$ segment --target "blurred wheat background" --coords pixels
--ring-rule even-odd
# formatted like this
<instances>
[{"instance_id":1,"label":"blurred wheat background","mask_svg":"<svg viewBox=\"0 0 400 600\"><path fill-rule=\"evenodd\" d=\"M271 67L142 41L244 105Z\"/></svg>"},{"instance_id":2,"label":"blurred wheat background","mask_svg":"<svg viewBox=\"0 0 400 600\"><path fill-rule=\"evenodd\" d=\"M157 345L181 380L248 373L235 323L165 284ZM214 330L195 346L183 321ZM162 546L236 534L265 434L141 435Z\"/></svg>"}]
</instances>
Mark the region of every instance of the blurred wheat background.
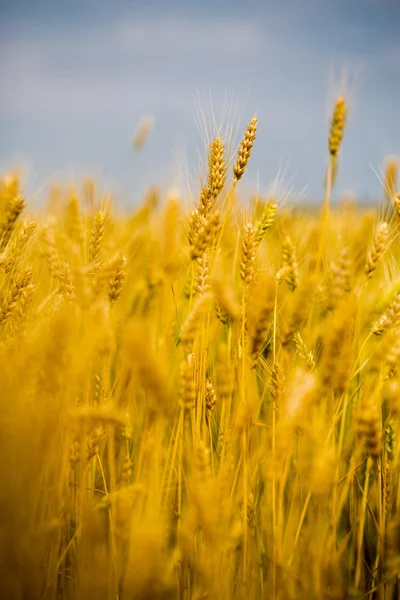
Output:
<instances>
[{"instance_id":1,"label":"blurred wheat background","mask_svg":"<svg viewBox=\"0 0 400 600\"><path fill-rule=\"evenodd\" d=\"M335 600L363 598L390 600L400 597L400 441L400 336L400 163L393 150L369 169L377 186L374 204L359 203L342 190L353 168L356 183L380 138L394 140L399 123L393 120L385 138L367 121L372 151L359 142L359 157L346 152L348 131L357 119L357 104L345 84L330 102L328 126L321 128L321 170L313 173L323 197L313 206L304 190L297 197L284 186L263 194L252 165L263 152L261 113L250 113L242 130L230 111L219 119L208 104L197 112L203 147L191 166L182 164L187 186L177 186L176 177L155 179L135 206L120 201L92 176L42 186L42 203L25 186L26 169L6 168L0 182L0 595L9 600L209 600L214 599ZM146 183L145 160L160 165L160 155L149 145L158 128L151 111L142 114L132 135L126 133L139 187ZM3 97L4 143L8 160L18 136L10 124L24 103L10 116L11 90ZM382 79L382 90L396 90L396 60L390 52L392 80ZM396 16L396 7L367 1L368 9ZM41 172L51 169L51 160L39 158ZM2 56L1 68L11 70L13 59ZM10 9L4 22L11 26L18 12ZM292 97L291 105L301 123L301 112ZM394 103L383 99L390 119ZM33 129L26 128L26 148ZM53 141L63 147L63 134Z\"/></svg>"}]
</instances>

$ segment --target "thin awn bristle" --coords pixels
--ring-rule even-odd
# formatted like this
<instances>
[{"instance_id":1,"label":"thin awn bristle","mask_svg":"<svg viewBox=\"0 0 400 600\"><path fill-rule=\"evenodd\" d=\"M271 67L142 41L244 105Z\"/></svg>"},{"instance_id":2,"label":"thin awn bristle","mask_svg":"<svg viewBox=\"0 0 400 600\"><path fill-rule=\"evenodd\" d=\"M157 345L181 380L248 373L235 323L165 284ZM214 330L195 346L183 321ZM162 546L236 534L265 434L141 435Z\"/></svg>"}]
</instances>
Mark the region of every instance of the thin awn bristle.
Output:
<instances>
[{"instance_id":1,"label":"thin awn bristle","mask_svg":"<svg viewBox=\"0 0 400 600\"><path fill-rule=\"evenodd\" d=\"M385 171L384 188L386 194L390 201L395 196L397 189L398 165L397 161L394 159L390 159L387 163Z\"/></svg>"}]
</instances>

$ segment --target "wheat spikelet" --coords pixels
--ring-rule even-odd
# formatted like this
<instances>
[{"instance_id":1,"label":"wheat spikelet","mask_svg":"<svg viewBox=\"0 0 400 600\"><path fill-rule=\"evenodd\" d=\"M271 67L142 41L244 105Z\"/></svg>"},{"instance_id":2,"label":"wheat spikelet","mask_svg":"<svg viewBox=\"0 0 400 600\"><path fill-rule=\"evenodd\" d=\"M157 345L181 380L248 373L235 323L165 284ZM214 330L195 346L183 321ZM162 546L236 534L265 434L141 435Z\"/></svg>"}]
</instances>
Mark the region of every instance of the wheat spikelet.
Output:
<instances>
[{"instance_id":1,"label":"wheat spikelet","mask_svg":"<svg viewBox=\"0 0 400 600\"><path fill-rule=\"evenodd\" d=\"M251 491L250 493L247 500L247 515L248 525L250 529L252 537L253 536L255 536L256 521L256 517L257 507L255 502L253 493Z\"/></svg>"},{"instance_id":2,"label":"wheat spikelet","mask_svg":"<svg viewBox=\"0 0 400 600\"><path fill-rule=\"evenodd\" d=\"M205 294L209 292L211 288L209 274L209 260L208 253L209 252L205 251L202 256L197 258L198 269L196 285L195 288L197 293L201 295Z\"/></svg>"},{"instance_id":3,"label":"wheat spikelet","mask_svg":"<svg viewBox=\"0 0 400 600\"><path fill-rule=\"evenodd\" d=\"M280 284L285 281L290 279L292 274L292 270L290 266L288 265L284 265L279 269L275 275L275 279L278 284Z\"/></svg>"},{"instance_id":4,"label":"wheat spikelet","mask_svg":"<svg viewBox=\"0 0 400 600\"><path fill-rule=\"evenodd\" d=\"M7 173L0 179L0 210L5 211L13 199L20 195L21 191L21 182L19 173L17 171L13 172Z\"/></svg>"},{"instance_id":5,"label":"wheat spikelet","mask_svg":"<svg viewBox=\"0 0 400 600\"><path fill-rule=\"evenodd\" d=\"M337 100L333 113L330 131L328 147L329 147L329 152L332 158L336 158L339 152L340 146L342 141L347 115L347 108L344 97L340 96Z\"/></svg>"},{"instance_id":6,"label":"wheat spikelet","mask_svg":"<svg viewBox=\"0 0 400 600\"><path fill-rule=\"evenodd\" d=\"M393 470L391 464L386 457L384 461L383 472L383 495L385 518L390 519L391 518L393 501Z\"/></svg>"},{"instance_id":7,"label":"wheat spikelet","mask_svg":"<svg viewBox=\"0 0 400 600\"><path fill-rule=\"evenodd\" d=\"M286 273L284 275L284 279L288 286L291 291L295 291L298 284L298 266L295 251L294 245L290 237L287 235L283 242L282 248L283 254L283 268L286 269Z\"/></svg>"},{"instance_id":8,"label":"wheat spikelet","mask_svg":"<svg viewBox=\"0 0 400 600\"><path fill-rule=\"evenodd\" d=\"M385 518L390 519L392 514L393 494L393 473L392 467L389 462L385 460L383 471L383 486L384 506Z\"/></svg>"},{"instance_id":9,"label":"wheat spikelet","mask_svg":"<svg viewBox=\"0 0 400 600\"><path fill-rule=\"evenodd\" d=\"M93 386L93 404L99 404L100 402L101 397L102 393L102 388L101 371L97 370L96 374L95 372L92 388Z\"/></svg>"},{"instance_id":10,"label":"wheat spikelet","mask_svg":"<svg viewBox=\"0 0 400 600\"><path fill-rule=\"evenodd\" d=\"M33 274L31 267L28 267L21 273L16 281L11 288L7 298L4 299L2 307L0 309L0 325L2 325L8 321L18 309L21 298L25 293L31 282Z\"/></svg>"},{"instance_id":11,"label":"wheat spikelet","mask_svg":"<svg viewBox=\"0 0 400 600\"><path fill-rule=\"evenodd\" d=\"M216 137L210 145L209 156L209 168L208 185L206 189L209 189L215 200L220 193L225 185L227 170L224 153L224 145L222 140L220 137ZM204 206L205 202L204 203L205 198L201 198L201 205Z\"/></svg>"},{"instance_id":12,"label":"wheat spikelet","mask_svg":"<svg viewBox=\"0 0 400 600\"><path fill-rule=\"evenodd\" d=\"M105 215L103 211L99 210L94 215L92 227L91 231L90 246L89 254L91 262L96 262L99 258L103 240L104 234L104 229Z\"/></svg>"},{"instance_id":13,"label":"wheat spikelet","mask_svg":"<svg viewBox=\"0 0 400 600\"><path fill-rule=\"evenodd\" d=\"M113 273L109 281L108 291L108 295L110 303L114 304L121 294L122 289L126 276L126 272L125 268L127 263L127 259L124 255L120 255L115 261L114 264Z\"/></svg>"},{"instance_id":14,"label":"wheat spikelet","mask_svg":"<svg viewBox=\"0 0 400 600\"><path fill-rule=\"evenodd\" d=\"M218 319L223 325L227 325L228 324L230 319L228 314L227 313L222 307L218 301L216 301L215 306L216 315Z\"/></svg>"},{"instance_id":15,"label":"wheat spikelet","mask_svg":"<svg viewBox=\"0 0 400 600\"><path fill-rule=\"evenodd\" d=\"M384 321L381 324L384 330L397 327L400 319L400 291L398 291L389 306L385 314L380 318Z\"/></svg>"},{"instance_id":16,"label":"wheat spikelet","mask_svg":"<svg viewBox=\"0 0 400 600\"><path fill-rule=\"evenodd\" d=\"M16 304L13 315L13 321L12 326L14 333L22 332L23 327L23 323L28 320L28 310L33 298L35 290L35 283L31 282L21 289L17 299Z\"/></svg>"},{"instance_id":17,"label":"wheat spikelet","mask_svg":"<svg viewBox=\"0 0 400 600\"><path fill-rule=\"evenodd\" d=\"M122 485L127 486L130 484L132 477L134 464L129 455L130 454L127 454L124 460L121 471L121 477Z\"/></svg>"},{"instance_id":18,"label":"wheat spikelet","mask_svg":"<svg viewBox=\"0 0 400 600\"><path fill-rule=\"evenodd\" d=\"M397 331L392 331L388 337L386 347L384 346L385 350L386 350L385 354L382 353L388 377L392 378L396 375L398 368L400 356L400 340Z\"/></svg>"},{"instance_id":19,"label":"wheat spikelet","mask_svg":"<svg viewBox=\"0 0 400 600\"><path fill-rule=\"evenodd\" d=\"M96 298L109 284L114 274L115 269L116 265L116 259L115 258L100 263L94 267L90 267L88 274L90 277L91 290L94 298Z\"/></svg>"},{"instance_id":20,"label":"wheat spikelet","mask_svg":"<svg viewBox=\"0 0 400 600\"><path fill-rule=\"evenodd\" d=\"M298 330L294 336L295 346L296 344L296 349L299 355L306 363L307 369L312 372L316 369L316 365L314 355L312 351L308 349L300 332Z\"/></svg>"},{"instance_id":21,"label":"wheat spikelet","mask_svg":"<svg viewBox=\"0 0 400 600\"><path fill-rule=\"evenodd\" d=\"M240 266L240 274L242 279L246 285L250 284L254 275L254 267L256 256L256 250L255 237L256 231L254 225L250 223L247 223L244 228L242 247L242 258Z\"/></svg>"},{"instance_id":22,"label":"wheat spikelet","mask_svg":"<svg viewBox=\"0 0 400 600\"><path fill-rule=\"evenodd\" d=\"M21 196L18 195L11 198L6 208L5 215L1 224L0 225L0 251L3 251L7 245L9 241L16 222L18 218L23 210L25 206L25 202Z\"/></svg>"},{"instance_id":23,"label":"wheat spikelet","mask_svg":"<svg viewBox=\"0 0 400 600\"><path fill-rule=\"evenodd\" d=\"M220 227L220 215L219 211L215 211L206 217L199 217L199 221L194 215L194 220L197 221L196 226L193 226L195 233L190 235L189 243L191 244L190 253L190 258L194 260L202 256L205 251L212 246L217 237Z\"/></svg>"},{"instance_id":24,"label":"wheat spikelet","mask_svg":"<svg viewBox=\"0 0 400 600\"><path fill-rule=\"evenodd\" d=\"M400 317L400 291L397 291L393 299L384 313L379 316L374 323L370 331L375 335L380 336L386 331L397 327Z\"/></svg>"},{"instance_id":25,"label":"wheat spikelet","mask_svg":"<svg viewBox=\"0 0 400 600\"><path fill-rule=\"evenodd\" d=\"M371 328L371 331L374 335L379 336L383 334L386 329L386 323L388 318L386 314L383 314L374 322Z\"/></svg>"},{"instance_id":26,"label":"wheat spikelet","mask_svg":"<svg viewBox=\"0 0 400 600\"><path fill-rule=\"evenodd\" d=\"M269 199L256 226L255 240L256 246L259 246L263 240L267 232L273 225L275 221L277 210L277 203L273 199Z\"/></svg>"},{"instance_id":27,"label":"wheat spikelet","mask_svg":"<svg viewBox=\"0 0 400 600\"><path fill-rule=\"evenodd\" d=\"M18 233L15 238L7 247L5 252L0 257L0 265L6 274L10 273L14 269L22 254L25 246L32 235L36 228L36 224L32 221L27 221L23 223L21 230Z\"/></svg>"},{"instance_id":28,"label":"wheat spikelet","mask_svg":"<svg viewBox=\"0 0 400 600\"><path fill-rule=\"evenodd\" d=\"M86 456L86 460L89 461L99 453L100 449L100 443L103 438L105 438L106 432L104 426L100 426L94 428L90 434L87 441Z\"/></svg>"},{"instance_id":29,"label":"wheat spikelet","mask_svg":"<svg viewBox=\"0 0 400 600\"><path fill-rule=\"evenodd\" d=\"M180 407L186 411L190 410L194 407L196 399L196 390L194 380L193 371L193 367L190 360L182 360L180 367Z\"/></svg>"},{"instance_id":30,"label":"wheat spikelet","mask_svg":"<svg viewBox=\"0 0 400 600\"><path fill-rule=\"evenodd\" d=\"M72 278L71 268L68 263L62 263L57 274L57 277L60 283L58 292L68 300L71 301L75 296L75 290Z\"/></svg>"},{"instance_id":31,"label":"wheat spikelet","mask_svg":"<svg viewBox=\"0 0 400 600\"><path fill-rule=\"evenodd\" d=\"M389 229L387 222L383 222L378 225L376 233L369 250L365 267L365 271L368 278L371 278L388 245Z\"/></svg>"},{"instance_id":32,"label":"wheat spikelet","mask_svg":"<svg viewBox=\"0 0 400 600\"><path fill-rule=\"evenodd\" d=\"M272 368L271 372L271 376L270 383L269 387L272 399L274 400L275 404L277 404L283 392L284 373L280 364L276 361L275 361Z\"/></svg>"},{"instance_id":33,"label":"wheat spikelet","mask_svg":"<svg viewBox=\"0 0 400 600\"><path fill-rule=\"evenodd\" d=\"M256 135L257 127L258 123L256 115L254 115L249 124L247 128L238 150L238 154L236 162L233 168L234 178L236 182L240 180L244 173L251 155L252 150Z\"/></svg>"},{"instance_id":34,"label":"wheat spikelet","mask_svg":"<svg viewBox=\"0 0 400 600\"><path fill-rule=\"evenodd\" d=\"M195 209L190 215L189 219L188 230L188 241L190 246L194 246L198 231L201 226L205 221L205 217L200 213L198 209Z\"/></svg>"},{"instance_id":35,"label":"wheat spikelet","mask_svg":"<svg viewBox=\"0 0 400 600\"><path fill-rule=\"evenodd\" d=\"M205 392L205 400L206 408L208 412L209 419L212 415L216 402L217 398L215 390L213 383L209 380L206 381Z\"/></svg>"},{"instance_id":36,"label":"wheat spikelet","mask_svg":"<svg viewBox=\"0 0 400 600\"><path fill-rule=\"evenodd\" d=\"M394 423L393 419L390 419L387 424L385 431L385 448L387 457L389 461L392 461L394 457L394 446L396 438L395 431Z\"/></svg>"},{"instance_id":37,"label":"wheat spikelet","mask_svg":"<svg viewBox=\"0 0 400 600\"><path fill-rule=\"evenodd\" d=\"M47 226L42 229L41 234L41 238L42 246L41 250L48 264L50 271L56 275L60 270L61 266L61 262L57 251L55 238L54 231L49 227Z\"/></svg>"},{"instance_id":38,"label":"wheat spikelet","mask_svg":"<svg viewBox=\"0 0 400 600\"><path fill-rule=\"evenodd\" d=\"M199 205L198 210L199 214L206 218L212 210L213 206L213 196L211 188L207 186L202 188L200 195Z\"/></svg>"}]
</instances>

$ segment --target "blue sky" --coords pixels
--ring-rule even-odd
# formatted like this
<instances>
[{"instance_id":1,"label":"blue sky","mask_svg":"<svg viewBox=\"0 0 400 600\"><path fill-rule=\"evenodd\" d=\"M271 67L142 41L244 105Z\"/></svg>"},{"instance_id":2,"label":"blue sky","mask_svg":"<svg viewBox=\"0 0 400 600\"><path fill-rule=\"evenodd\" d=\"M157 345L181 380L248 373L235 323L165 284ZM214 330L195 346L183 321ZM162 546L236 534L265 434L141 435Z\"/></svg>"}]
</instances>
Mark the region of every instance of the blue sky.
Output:
<instances>
[{"instance_id":1,"label":"blue sky","mask_svg":"<svg viewBox=\"0 0 400 600\"><path fill-rule=\"evenodd\" d=\"M349 119L343 146L336 196L349 192L372 198L380 193L379 173L387 155L400 155L400 2L396 0L275 0L239 2L235 0L131 1L0 0L0 169L23 165L28 195L35 193L50 181L79 181L85 174L97 177L101 188L117 192L123 205L135 204L150 183L186 189L197 178L197 154L205 148L196 116L200 104L207 115L210 97L218 121L228 109L238 137L255 111L259 116L259 129L251 164L242 185L243 192L257 188L265 194L279 174L282 188L292 188L315 201L320 198L327 155L327 137L331 108L338 93L344 91L349 103ZM132 137L139 120L145 113L154 116L155 126L146 149L139 155L132 150Z\"/></svg>"}]
</instances>

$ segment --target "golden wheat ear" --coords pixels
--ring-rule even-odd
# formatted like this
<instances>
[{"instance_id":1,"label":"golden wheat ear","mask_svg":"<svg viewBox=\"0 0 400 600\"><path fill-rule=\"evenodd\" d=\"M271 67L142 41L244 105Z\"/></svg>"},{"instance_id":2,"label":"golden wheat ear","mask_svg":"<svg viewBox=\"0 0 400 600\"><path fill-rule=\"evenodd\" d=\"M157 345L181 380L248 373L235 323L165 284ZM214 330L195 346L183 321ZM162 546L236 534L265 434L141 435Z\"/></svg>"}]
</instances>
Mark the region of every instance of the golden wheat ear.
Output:
<instances>
[{"instance_id":1,"label":"golden wheat ear","mask_svg":"<svg viewBox=\"0 0 400 600\"><path fill-rule=\"evenodd\" d=\"M347 116L347 108L345 100L343 96L340 96L337 100L333 113L328 144L329 152L331 157L335 158L338 156L343 137Z\"/></svg>"},{"instance_id":2,"label":"golden wheat ear","mask_svg":"<svg viewBox=\"0 0 400 600\"><path fill-rule=\"evenodd\" d=\"M254 115L246 129L244 136L239 146L237 159L235 163L233 168L234 178L235 182L239 181L243 175L247 167L252 151L256 135L258 123L257 117L258 116Z\"/></svg>"},{"instance_id":3,"label":"golden wheat ear","mask_svg":"<svg viewBox=\"0 0 400 600\"><path fill-rule=\"evenodd\" d=\"M8 243L10 239L15 226L16 222L18 218L22 212L25 206L25 200L20 196L18 195L12 198L8 204L3 222L0 225L0 251L4 250Z\"/></svg>"},{"instance_id":4,"label":"golden wheat ear","mask_svg":"<svg viewBox=\"0 0 400 600\"><path fill-rule=\"evenodd\" d=\"M91 233L89 255L90 262L94 262L98 260L100 255L103 240L104 232L105 215L103 211L99 209L95 214L93 221Z\"/></svg>"},{"instance_id":5,"label":"golden wheat ear","mask_svg":"<svg viewBox=\"0 0 400 600\"><path fill-rule=\"evenodd\" d=\"M295 291L298 284L298 265L296 257L295 248L292 239L287 235L283 242L282 248L283 252L283 265L288 271L285 277L285 280L291 291Z\"/></svg>"},{"instance_id":6,"label":"golden wheat ear","mask_svg":"<svg viewBox=\"0 0 400 600\"><path fill-rule=\"evenodd\" d=\"M209 169L208 186L215 200L223 189L225 184L227 173L227 168L225 160L225 147L221 138L217 136L210 146L209 159Z\"/></svg>"},{"instance_id":7,"label":"golden wheat ear","mask_svg":"<svg viewBox=\"0 0 400 600\"><path fill-rule=\"evenodd\" d=\"M254 273L254 267L256 256L256 242L255 244L256 229L252 223L247 223L244 228L242 246L242 258L240 266L240 274L243 281L247 286L252 281Z\"/></svg>"},{"instance_id":8,"label":"golden wheat ear","mask_svg":"<svg viewBox=\"0 0 400 600\"><path fill-rule=\"evenodd\" d=\"M261 244L265 237L265 236L269 229L271 229L275 222L277 211L277 202L273 199L268 199L260 218L256 226L255 242L258 247Z\"/></svg>"},{"instance_id":9,"label":"golden wheat ear","mask_svg":"<svg viewBox=\"0 0 400 600\"><path fill-rule=\"evenodd\" d=\"M378 225L377 230L373 239L369 250L365 267L365 271L368 278L372 277L380 260L381 260L387 248L389 239L389 228L387 222L383 222Z\"/></svg>"},{"instance_id":10,"label":"golden wheat ear","mask_svg":"<svg viewBox=\"0 0 400 600\"><path fill-rule=\"evenodd\" d=\"M23 255L24 248L33 234L36 228L36 223L30 220L24 222L20 230L15 237L10 243L1 256L0 254L0 268L2 268L6 274L10 273L16 266Z\"/></svg>"},{"instance_id":11,"label":"golden wheat ear","mask_svg":"<svg viewBox=\"0 0 400 600\"><path fill-rule=\"evenodd\" d=\"M109 300L112 306L114 304L121 294L123 286L126 276L126 269L127 259L125 255L120 255L115 259L113 272L111 278L109 282L109 287L108 292Z\"/></svg>"}]
</instances>

